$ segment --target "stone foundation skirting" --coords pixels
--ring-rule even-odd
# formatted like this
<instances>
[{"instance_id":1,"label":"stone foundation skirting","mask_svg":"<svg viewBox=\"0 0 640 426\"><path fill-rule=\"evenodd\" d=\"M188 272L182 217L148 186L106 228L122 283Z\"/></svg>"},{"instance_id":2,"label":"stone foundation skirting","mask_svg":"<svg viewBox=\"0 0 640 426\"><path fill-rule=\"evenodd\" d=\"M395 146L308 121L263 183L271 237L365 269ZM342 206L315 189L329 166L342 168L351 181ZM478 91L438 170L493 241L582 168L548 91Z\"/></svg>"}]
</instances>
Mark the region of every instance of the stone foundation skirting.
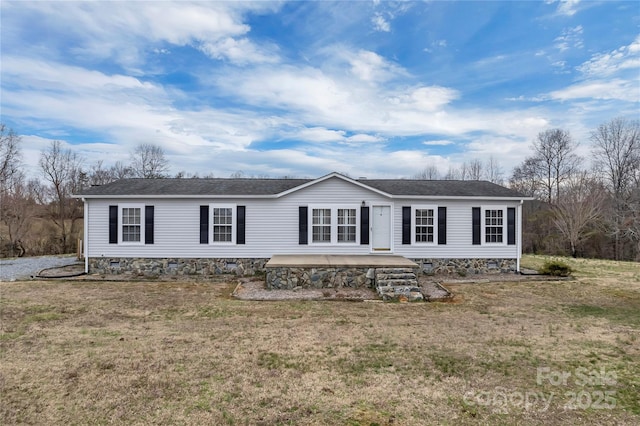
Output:
<instances>
[{"instance_id":1,"label":"stone foundation skirting","mask_svg":"<svg viewBox=\"0 0 640 426\"><path fill-rule=\"evenodd\" d=\"M505 259L501 258L489 259L439 259L410 259L419 265L419 272L423 274L450 274L463 275L482 274L515 273L517 270L517 259Z\"/></svg>"},{"instance_id":2,"label":"stone foundation skirting","mask_svg":"<svg viewBox=\"0 0 640 426\"><path fill-rule=\"evenodd\" d=\"M204 276L228 273L234 273L238 275L251 275L265 271L265 265L269 259L263 258L117 258L102 257L98 258L89 258L89 272L100 274L131 274L149 277L164 275L200 275Z\"/></svg>"},{"instance_id":3,"label":"stone foundation skirting","mask_svg":"<svg viewBox=\"0 0 640 426\"><path fill-rule=\"evenodd\" d=\"M283 267L273 267L267 268L266 279L266 285L268 289L293 289L297 287L306 288L336 288L347 287L354 288L373 287L375 279L375 269L367 267L295 267L281 266Z\"/></svg>"},{"instance_id":4,"label":"stone foundation skirting","mask_svg":"<svg viewBox=\"0 0 640 426\"><path fill-rule=\"evenodd\" d=\"M285 266L272 268L265 267L269 259L261 258L117 258L102 257L98 258L89 258L89 272L100 274L131 274L148 277L164 275L199 275L204 276L229 273L240 275L252 275L266 272L267 287L273 289L290 289L298 287L308 288L371 287L375 285L375 270L368 267L310 267L306 268ZM418 274L449 274L461 276L474 274L515 273L517 264L516 259L415 259L409 259L419 265Z\"/></svg>"}]
</instances>

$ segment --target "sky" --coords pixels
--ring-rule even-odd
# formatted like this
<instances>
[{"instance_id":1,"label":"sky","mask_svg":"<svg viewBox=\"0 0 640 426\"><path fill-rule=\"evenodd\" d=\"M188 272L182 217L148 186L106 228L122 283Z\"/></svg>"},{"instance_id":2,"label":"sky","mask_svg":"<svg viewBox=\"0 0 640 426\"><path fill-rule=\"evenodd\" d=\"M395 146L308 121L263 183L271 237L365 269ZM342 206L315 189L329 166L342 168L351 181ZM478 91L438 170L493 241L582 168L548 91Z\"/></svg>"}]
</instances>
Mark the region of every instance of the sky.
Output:
<instances>
[{"instance_id":1,"label":"sky","mask_svg":"<svg viewBox=\"0 0 640 426\"><path fill-rule=\"evenodd\" d=\"M506 176L531 153L531 144L540 132L553 128L567 129L579 144L578 153L589 159L589 132L615 117L640 118L640 3L633 1L454 1L394 2L380 1L248 2L128 1L119 2L1 1L0 107L1 121L21 136L25 168L28 175L37 175L39 153L57 139L84 158L87 168L101 160L106 168L118 161L127 163L134 148L141 143L160 145L170 163L170 172L227 177L240 171L246 176L318 177L334 171L354 177L409 178L434 164L442 174L468 160L497 160Z\"/></svg>"}]
</instances>

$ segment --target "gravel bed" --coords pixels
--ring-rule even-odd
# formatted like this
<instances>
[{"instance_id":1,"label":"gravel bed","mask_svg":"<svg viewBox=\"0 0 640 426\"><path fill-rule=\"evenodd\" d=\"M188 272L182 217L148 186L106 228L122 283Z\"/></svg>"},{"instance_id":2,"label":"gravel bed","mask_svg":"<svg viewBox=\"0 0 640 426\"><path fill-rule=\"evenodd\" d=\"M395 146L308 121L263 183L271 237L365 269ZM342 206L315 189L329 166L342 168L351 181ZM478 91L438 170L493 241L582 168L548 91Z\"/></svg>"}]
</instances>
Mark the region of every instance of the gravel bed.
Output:
<instances>
[{"instance_id":1,"label":"gravel bed","mask_svg":"<svg viewBox=\"0 0 640 426\"><path fill-rule=\"evenodd\" d=\"M61 255L57 256L50 256L28 257L5 259L0 259L0 281L11 281L28 279L32 276L36 275L44 269L54 267L59 267L76 264L78 261L75 255Z\"/></svg>"}]
</instances>

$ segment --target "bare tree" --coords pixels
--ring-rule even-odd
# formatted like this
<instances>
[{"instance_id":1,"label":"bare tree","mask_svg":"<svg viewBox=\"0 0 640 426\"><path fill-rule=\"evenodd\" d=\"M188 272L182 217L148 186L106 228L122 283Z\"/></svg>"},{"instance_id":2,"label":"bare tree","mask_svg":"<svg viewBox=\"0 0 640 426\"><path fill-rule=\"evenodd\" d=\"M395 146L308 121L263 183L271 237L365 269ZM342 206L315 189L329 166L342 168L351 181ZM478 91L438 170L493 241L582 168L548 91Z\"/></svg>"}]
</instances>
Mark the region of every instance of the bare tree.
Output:
<instances>
[{"instance_id":1,"label":"bare tree","mask_svg":"<svg viewBox=\"0 0 640 426\"><path fill-rule=\"evenodd\" d=\"M5 226L6 237L3 232L1 239L3 243L3 251L11 257L25 255L25 250L22 240L29 231L31 220L34 215L36 204L33 193L30 189L31 184L27 182L23 172L17 171L8 182L7 182L0 200L0 220Z\"/></svg>"},{"instance_id":2,"label":"bare tree","mask_svg":"<svg viewBox=\"0 0 640 426\"><path fill-rule=\"evenodd\" d=\"M132 167L126 165L120 161L118 161L109 169L115 180L131 178L135 177L134 171Z\"/></svg>"},{"instance_id":3,"label":"bare tree","mask_svg":"<svg viewBox=\"0 0 640 426\"><path fill-rule=\"evenodd\" d=\"M420 172L413 176L415 179L428 180L438 180L440 177L439 171L436 165L430 163Z\"/></svg>"},{"instance_id":4,"label":"bare tree","mask_svg":"<svg viewBox=\"0 0 640 426\"><path fill-rule=\"evenodd\" d=\"M45 199L40 200L43 204L47 203L49 217L59 229L60 248L64 254L73 246L69 242L76 220L82 219L82 207L79 201L72 198L72 194L80 189L82 172L81 167L81 160L76 153L68 149L63 149L60 141L53 141L49 147L41 152L39 163L43 175L48 186Z\"/></svg>"},{"instance_id":5,"label":"bare tree","mask_svg":"<svg viewBox=\"0 0 640 426\"><path fill-rule=\"evenodd\" d=\"M544 189L546 201L550 203L559 199L560 189L563 182L571 176L581 163L581 158L574 153L577 146L567 131L560 129L552 129L539 133L532 146L536 160L535 165L537 166L536 173L541 185Z\"/></svg>"},{"instance_id":6,"label":"bare tree","mask_svg":"<svg viewBox=\"0 0 640 426\"><path fill-rule=\"evenodd\" d=\"M497 159L493 155L486 161L485 172L485 179L489 181L497 184L502 185L504 181L502 168L499 163Z\"/></svg>"},{"instance_id":7,"label":"bare tree","mask_svg":"<svg viewBox=\"0 0 640 426\"><path fill-rule=\"evenodd\" d=\"M540 183L537 177L537 171L539 167L537 164L538 160L532 156L524 160L522 164L514 168L508 185L513 189L522 193L527 196L540 198Z\"/></svg>"},{"instance_id":8,"label":"bare tree","mask_svg":"<svg viewBox=\"0 0 640 426\"><path fill-rule=\"evenodd\" d=\"M135 176L141 178L159 178L166 177L169 169L169 165L168 161L165 157L164 152L161 147L151 144L143 144L138 145L131 154L131 167Z\"/></svg>"},{"instance_id":9,"label":"bare tree","mask_svg":"<svg viewBox=\"0 0 640 426\"><path fill-rule=\"evenodd\" d=\"M614 214L610 221L611 232L615 240L615 258L619 260L621 256L620 237L627 236L638 244L638 252L636 256L640 256L640 236L632 230L637 212L637 206L634 200L639 187L640 173L640 121L621 118L615 118L610 121L599 126L591 135L591 140L593 144L594 165L596 169L603 177L607 188L612 196L614 204Z\"/></svg>"},{"instance_id":10,"label":"bare tree","mask_svg":"<svg viewBox=\"0 0 640 426\"><path fill-rule=\"evenodd\" d=\"M450 165L447 172L444 177L445 180L462 180L460 170L458 169L454 166Z\"/></svg>"},{"instance_id":11,"label":"bare tree","mask_svg":"<svg viewBox=\"0 0 640 426\"><path fill-rule=\"evenodd\" d=\"M472 159L466 164L467 176L467 180L483 180L483 164L481 160L477 159Z\"/></svg>"},{"instance_id":12,"label":"bare tree","mask_svg":"<svg viewBox=\"0 0 640 426\"><path fill-rule=\"evenodd\" d=\"M0 123L0 192L7 188L7 185L12 178L19 170L22 158L21 157L20 145L21 139L13 130L9 129L3 124Z\"/></svg>"},{"instance_id":13,"label":"bare tree","mask_svg":"<svg viewBox=\"0 0 640 426\"><path fill-rule=\"evenodd\" d=\"M559 196L553 208L553 222L558 230L566 239L570 246L572 256L577 257L579 245L593 233L597 231L598 225L602 216L606 193L600 182L594 179L585 171L580 171L571 176L561 187Z\"/></svg>"}]
</instances>

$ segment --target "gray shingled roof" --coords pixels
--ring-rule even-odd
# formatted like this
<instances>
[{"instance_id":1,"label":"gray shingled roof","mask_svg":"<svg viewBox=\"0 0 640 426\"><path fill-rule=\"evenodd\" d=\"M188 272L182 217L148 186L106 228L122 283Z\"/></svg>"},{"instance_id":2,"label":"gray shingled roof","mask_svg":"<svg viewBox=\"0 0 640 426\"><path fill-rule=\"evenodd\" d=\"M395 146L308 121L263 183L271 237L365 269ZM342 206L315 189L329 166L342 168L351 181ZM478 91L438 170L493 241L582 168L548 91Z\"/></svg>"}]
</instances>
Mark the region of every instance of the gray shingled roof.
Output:
<instances>
[{"instance_id":1,"label":"gray shingled roof","mask_svg":"<svg viewBox=\"0 0 640 426\"><path fill-rule=\"evenodd\" d=\"M422 180L388 179L368 179L357 181L384 192L395 195L418 196L449 196L472 197L507 197L522 198L523 196L515 191L487 181Z\"/></svg>"},{"instance_id":2,"label":"gray shingled roof","mask_svg":"<svg viewBox=\"0 0 640 426\"><path fill-rule=\"evenodd\" d=\"M264 196L275 195L313 181L312 179L229 179L222 178L201 179L125 179L104 185L87 188L76 195L85 197L98 196L168 196ZM468 197L494 197L523 198L521 194L507 188L485 181L410 180L400 179L357 179L360 183L388 194L396 196L445 196Z\"/></svg>"},{"instance_id":3,"label":"gray shingled roof","mask_svg":"<svg viewBox=\"0 0 640 426\"><path fill-rule=\"evenodd\" d=\"M119 196L144 195L183 195L187 196L204 195L245 195L249 196L262 195L274 195L306 183L310 179L252 179L198 178L181 179L124 179L100 186L94 186L81 191L80 196L89 196L93 195L104 196L110 195Z\"/></svg>"}]
</instances>

